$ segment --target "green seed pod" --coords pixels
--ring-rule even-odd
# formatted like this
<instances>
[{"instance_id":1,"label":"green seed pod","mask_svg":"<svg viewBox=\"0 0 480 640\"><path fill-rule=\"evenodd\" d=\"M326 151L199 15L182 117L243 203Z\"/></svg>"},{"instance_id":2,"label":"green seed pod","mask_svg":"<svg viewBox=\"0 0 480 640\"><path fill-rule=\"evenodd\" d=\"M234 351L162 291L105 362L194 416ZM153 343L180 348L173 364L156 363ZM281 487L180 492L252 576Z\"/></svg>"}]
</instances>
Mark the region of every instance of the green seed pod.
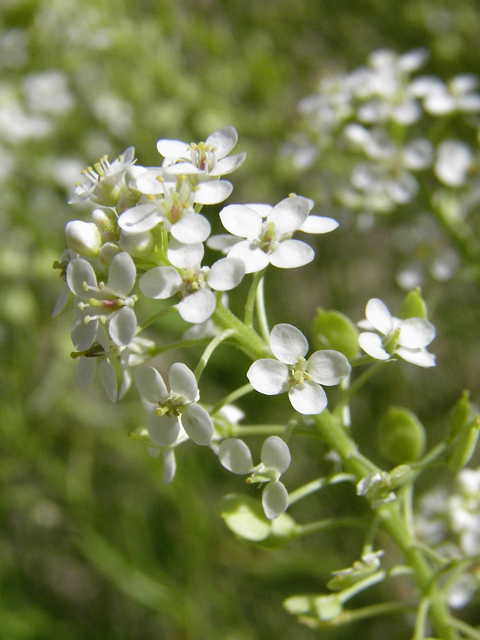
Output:
<instances>
[{"instance_id":1,"label":"green seed pod","mask_svg":"<svg viewBox=\"0 0 480 640\"><path fill-rule=\"evenodd\" d=\"M455 472L463 468L470 460L474 453L480 434L480 417L477 415L474 419L466 425L464 427L456 439L452 453L447 460L447 464L450 469Z\"/></svg>"},{"instance_id":2,"label":"green seed pod","mask_svg":"<svg viewBox=\"0 0 480 640\"><path fill-rule=\"evenodd\" d=\"M312 324L313 344L315 350L332 349L341 352L350 360L356 357L359 349L358 344L358 333L357 329L353 323L348 317L341 313L336 311L325 311L319 308Z\"/></svg>"},{"instance_id":3,"label":"green seed pod","mask_svg":"<svg viewBox=\"0 0 480 640\"><path fill-rule=\"evenodd\" d=\"M425 303L421 296L421 291L419 287L410 291L406 296L403 301L398 314L398 317L403 320L409 318L418 318L427 319L427 308Z\"/></svg>"},{"instance_id":4,"label":"green seed pod","mask_svg":"<svg viewBox=\"0 0 480 640\"><path fill-rule=\"evenodd\" d=\"M449 431L447 435L447 442L452 443L462 431L469 420L471 412L471 407L469 391L465 390L452 408L449 418Z\"/></svg>"},{"instance_id":5,"label":"green seed pod","mask_svg":"<svg viewBox=\"0 0 480 640\"><path fill-rule=\"evenodd\" d=\"M397 465L418 460L424 452L426 440L425 430L422 424L414 414L405 408L399 407L392 407L382 417L378 426L378 433L377 444L379 452L384 457L392 463Z\"/></svg>"}]
</instances>

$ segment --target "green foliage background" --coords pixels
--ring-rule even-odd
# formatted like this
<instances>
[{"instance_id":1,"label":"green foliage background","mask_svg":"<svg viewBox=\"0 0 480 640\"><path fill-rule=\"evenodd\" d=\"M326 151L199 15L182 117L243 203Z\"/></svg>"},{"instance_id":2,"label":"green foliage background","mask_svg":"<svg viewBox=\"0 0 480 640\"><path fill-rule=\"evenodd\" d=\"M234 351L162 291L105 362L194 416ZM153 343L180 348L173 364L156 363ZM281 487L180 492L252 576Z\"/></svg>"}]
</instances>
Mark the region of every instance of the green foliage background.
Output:
<instances>
[{"instance_id":1,"label":"green foliage background","mask_svg":"<svg viewBox=\"0 0 480 640\"><path fill-rule=\"evenodd\" d=\"M199 141L221 125L234 124L239 134L238 151L247 151L247 162L233 177L233 202L278 202L292 191L307 196L319 195L316 177L295 171L282 148L300 126L296 106L322 75L359 66L373 49L385 47L401 52L423 45L432 51L428 71L444 78L460 72L478 72L480 56L480 6L471 0L367 0L362 2L327 0L83 0L3 0L0 7L0 167L11 162L12 168L0 181L0 454L0 639L5 640L83 639L248 640L371 637L409 637L402 619L370 621L356 627L319 633L299 626L281 607L281 600L297 592L322 592L330 571L350 565L358 556L360 542L349 531L295 543L280 552L268 552L243 545L228 532L215 511L219 498L230 490L242 490L241 480L224 472L211 452L187 447L179 456L177 477L172 485L162 486L160 465L126 435L143 421L144 413L133 391L122 404L111 405L97 386L85 391L76 388L69 333L72 313L49 317L62 284L51 266L64 250L63 226L83 212L66 204L78 174L68 179L58 168L75 160L86 167L106 152L113 157L132 144L142 165L159 163L155 142L159 137ZM368 236L359 234L349 216L324 202L316 212L341 219L342 229L316 242L318 260L298 273L267 274L267 302L272 322L292 322L307 333L315 307L337 308L358 321L370 296L382 297L394 308L403 297L393 279L398 259L390 220L380 222ZM478 392L478 286L468 281L425 290L440 337L434 345L440 366L432 373L403 367L372 383L357 406L359 438L371 455L373 423L390 403L407 404L430 428L430 442L440 439L443 416L464 386ZM15 103L28 111L23 82L31 75L53 70L64 72L75 103L69 112L52 116L52 130L45 138L18 139L2 121L2 110ZM361 510L351 491L337 486L294 512L299 521ZM214 400L243 380L247 362L231 372L228 352L217 356L203 398ZM322 450L303 449L299 443L293 449L294 464L286 479L293 487L327 469ZM245 405L260 423L268 409L280 417L288 405L268 403L260 408L253 397Z\"/></svg>"}]
</instances>

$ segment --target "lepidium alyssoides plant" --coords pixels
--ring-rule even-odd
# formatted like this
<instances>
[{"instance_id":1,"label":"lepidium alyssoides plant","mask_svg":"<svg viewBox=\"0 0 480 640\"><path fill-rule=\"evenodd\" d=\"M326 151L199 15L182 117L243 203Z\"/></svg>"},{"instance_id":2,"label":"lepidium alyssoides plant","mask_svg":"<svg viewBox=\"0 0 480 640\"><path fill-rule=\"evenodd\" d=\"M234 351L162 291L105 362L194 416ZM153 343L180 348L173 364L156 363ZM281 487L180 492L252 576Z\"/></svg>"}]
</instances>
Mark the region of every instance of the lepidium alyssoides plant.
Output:
<instances>
[{"instance_id":1,"label":"lepidium alyssoides plant","mask_svg":"<svg viewBox=\"0 0 480 640\"><path fill-rule=\"evenodd\" d=\"M480 632L453 616L450 605L456 585L468 576L471 598L477 588L473 570L479 555L471 500L478 499L479 473L464 469L463 492L454 498L461 501L465 515L457 525L458 544L445 554L416 530L411 498L415 481L425 468L442 463L459 472L473 453L480 426L465 394L454 407L446 440L425 454L425 430L415 415L403 407L394 407L380 420L379 449L389 466L382 469L361 453L352 435L356 415L349 410L352 398L385 366L435 367L435 356L427 349L436 334L418 289L409 292L395 317L379 298L366 302L366 317L356 325L339 311L319 311L312 324L313 354L305 335L293 325L280 322L270 329L264 302L263 283L267 270L300 268L315 259L312 247L292 235L323 234L338 227L334 219L312 214L313 201L292 193L277 204L228 204L218 214L227 233L212 237L207 205L223 203L232 194L232 184L223 178L241 166L246 154L230 155L238 139L234 127L226 126L196 145L162 138L157 144L162 166L153 168L137 165L131 147L111 163L104 157L85 171L70 203L91 203L91 220L73 220L66 225L67 250L56 264L65 283L53 314L59 313L69 298L74 298L73 346L78 384L88 386L97 374L111 402L118 400L134 385L142 399L146 412L130 435L162 460L164 483L174 480L176 448L191 441L210 450L198 455L215 455L224 468L263 490L225 496L219 507L226 524L240 539L268 548L278 548L302 536L330 529L358 527L364 537L363 550L349 568L335 567L323 594L292 595L283 606L303 623L316 628L399 611L417 612L413 636L417 640L428 635L447 639L480 638ZM294 521L295 504L335 483L350 483L353 496L369 505L365 521L346 514L339 518L302 523ZM216 348L232 349L232 368L238 348L251 360L244 383L210 405L201 404L201 376ZM332 451L332 473L291 488L283 476L291 464L289 442L298 436L320 440ZM241 407L242 398L251 392L261 397L287 394L292 410L282 424L250 424ZM358 594L383 581L395 581L399 575L410 577L417 600L385 602L356 608L349 603ZM200 346L205 347L194 371L178 360L163 375L148 362L161 363L162 352ZM154 324L175 313L191 325L181 340L155 341ZM241 318L229 310L228 297L244 279L251 279ZM379 530L386 532L403 557L401 565L393 565L376 543ZM205 244L222 256L210 266L203 264ZM139 318L144 297L159 308L153 315ZM255 458L244 439L263 438ZM325 388L339 386L329 404Z\"/></svg>"}]
</instances>

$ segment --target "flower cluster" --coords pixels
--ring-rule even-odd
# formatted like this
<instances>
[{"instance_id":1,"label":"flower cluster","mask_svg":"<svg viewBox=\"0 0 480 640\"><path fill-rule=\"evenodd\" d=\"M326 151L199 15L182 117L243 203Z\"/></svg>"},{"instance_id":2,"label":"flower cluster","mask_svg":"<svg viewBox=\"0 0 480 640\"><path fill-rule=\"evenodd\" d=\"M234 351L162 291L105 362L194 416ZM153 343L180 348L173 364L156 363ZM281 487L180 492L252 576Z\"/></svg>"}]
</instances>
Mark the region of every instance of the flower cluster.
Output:
<instances>
[{"instance_id":1,"label":"flower cluster","mask_svg":"<svg viewBox=\"0 0 480 640\"><path fill-rule=\"evenodd\" d=\"M291 269L311 262L315 253L309 245L292 237L295 232L326 233L338 227L337 221L311 214L314 201L292 194L278 204L228 205L219 212L227 234L211 237L211 222L202 211L205 205L219 205L229 197L234 186L222 177L241 167L246 154L229 155L238 140L234 127L226 126L209 135L205 142L188 144L177 140L160 139L156 146L163 159L158 167L138 166L132 146L111 162L106 156L84 171L82 179L75 187L70 203L90 207L90 220L72 220L65 227L68 248L56 264L65 283L53 313L57 316L73 293L75 314L71 335L77 362L77 382L86 387L98 373L110 401L115 401L126 393L134 380L148 413L145 432L152 455L162 452L165 482L175 475L174 447L188 439L206 447L224 437L215 433L214 420L199 402L198 377L182 362L173 363L168 374L169 389L157 369L145 363L155 355L156 344L138 335L154 320L136 318L142 311L141 297L161 302L157 316L176 311L190 325L189 340L218 335L215 312L220 305L226 312L224 294L238 286L245 275L263 271L269 265ZM264 393L262 366L281 366L293 406L303 413L319 413L326 407L326 396L320 384L336 384L350 372L347 359L335 351L316 352L307 363L303 358L308 347L301 333L291 325L279 325L273 330L270 346L265 342L257 353L270 354L270 348L279 359L258 360L247 373L255 388ZM273 520L288 507L288 493L278 478L287 467L284 442L274 438L266 441L260 469L247 465L254 481L269 479L262 496L266 515ZM211 265L203 264L205 244L226 254ZM294 352L287 357L281 341L296 335ZM219 453L223 464L227 450L240 446L230 439ZM120 370L122 378L120 387L116 379Z\"/></svg>"}]
</instances>

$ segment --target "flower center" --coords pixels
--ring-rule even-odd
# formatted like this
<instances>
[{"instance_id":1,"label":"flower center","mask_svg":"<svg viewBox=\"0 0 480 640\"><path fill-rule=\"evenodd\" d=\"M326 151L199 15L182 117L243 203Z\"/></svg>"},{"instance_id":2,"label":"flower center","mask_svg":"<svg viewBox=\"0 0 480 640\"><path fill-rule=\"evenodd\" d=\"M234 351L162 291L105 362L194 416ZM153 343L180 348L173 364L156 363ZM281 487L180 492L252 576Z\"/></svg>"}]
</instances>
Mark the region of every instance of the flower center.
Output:
<instances>
[{"instance_id":1,"label":"flower center","mask_svg":"<svg viewBox=\"0 0 480 640\"><path fill-rule=\"evenodd\" d=\"M300 356L295 364L289 367L289 374L288 381L291 386L299 386L303 385L307 381L312 381L312 376L306 371L307 362L304 357Z\"/></svg>"}]
</instances>

